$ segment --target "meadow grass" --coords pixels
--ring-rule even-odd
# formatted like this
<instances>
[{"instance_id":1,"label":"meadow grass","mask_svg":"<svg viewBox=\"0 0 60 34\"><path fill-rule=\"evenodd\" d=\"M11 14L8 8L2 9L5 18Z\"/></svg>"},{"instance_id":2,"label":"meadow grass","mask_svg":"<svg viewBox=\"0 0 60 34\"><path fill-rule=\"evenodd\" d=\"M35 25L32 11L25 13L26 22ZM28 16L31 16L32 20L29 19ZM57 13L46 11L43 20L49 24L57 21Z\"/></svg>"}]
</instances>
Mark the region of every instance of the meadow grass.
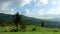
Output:
<instances>
[{"instance_id":1,"label":"meadow grass","mask_svg":"<svg viewBox=\"0 0 60 34\"><path fill-rule=\"evenodd\" d=\"M33 25L27 25L26 28L27 33L28 32L32 32L32 29L35 28L36 28L36 31L34 32L60 32L60 28L47 28L39 26ZM6 27L0 27L0 31L8 31L8 32L15 27L11 26L8 26ZM20 26L18 29L20 30Z\"/></svg>"},{"instance_id":2,"label":"meadow grass","mask_svg":"<svg viewBox=\"0 0 60 34\"><path fill-rule=\"evenodd\" d=\"M60 34L60 32L0 32L0 34Z\"/></svg>"},{"instance_id":3,"label":"meadow grass","mask_svg":"<svg viewBox=\"0 0 60 34\"><path fill-rule=\"evenodd\" d=\"M39 26L33 25L27 25L26 28L26 32L19 32L21 31L17 32L9 32L10 30L14 28L15 27L10 26L6 27L0 27L0 34L60 34L60 28L47 28ZM36 31L32 31L33 28L36 28ZM7 31L8 32L3 32L3 31ZM19 27L19 29L20 29L20 28Z\"/></svg>"}]
</instances>

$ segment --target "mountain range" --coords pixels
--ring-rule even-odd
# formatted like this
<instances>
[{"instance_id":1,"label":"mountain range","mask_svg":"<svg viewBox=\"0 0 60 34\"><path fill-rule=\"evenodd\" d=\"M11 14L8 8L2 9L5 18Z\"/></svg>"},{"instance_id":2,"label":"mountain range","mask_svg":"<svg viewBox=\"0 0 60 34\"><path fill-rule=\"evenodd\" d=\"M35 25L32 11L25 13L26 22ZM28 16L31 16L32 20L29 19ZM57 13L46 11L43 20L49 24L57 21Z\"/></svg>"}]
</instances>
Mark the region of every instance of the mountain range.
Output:
<instances>
[{"instance_id":1,"label":"mountain range","mask_svg":"<svg viewBox=\"0 0 60 34\"><path fill-rule=\"evenodd\" d=\"M43 21L46 28L47 27L60 27L60 22L57 21L59 20L55 21L53 19L51 20L40 19L29 17L22 15L22 18L25 20L27 24L38 25L40 26ZM13 17L13 15L0 13L0 22L7 21L12 21Z\"/></svg>"}]
</instances>

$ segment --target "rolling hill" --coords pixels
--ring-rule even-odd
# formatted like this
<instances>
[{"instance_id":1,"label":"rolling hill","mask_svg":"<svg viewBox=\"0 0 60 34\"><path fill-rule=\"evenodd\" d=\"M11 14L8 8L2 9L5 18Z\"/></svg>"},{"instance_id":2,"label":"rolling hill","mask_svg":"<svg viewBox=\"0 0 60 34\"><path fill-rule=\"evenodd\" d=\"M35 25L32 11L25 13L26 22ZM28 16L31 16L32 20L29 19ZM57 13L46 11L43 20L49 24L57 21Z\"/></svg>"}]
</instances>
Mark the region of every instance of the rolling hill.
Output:
<instances>
[{"instance_id":1,"label":"rolling hill","mask_svg":"<svg viewBox=\"0 0 60 34\"><path fill-rule=\"evenodd\" d=\"M58 22L51 21L47 20L40 19L29 17L22 15L22 18L25 19L25 20L27 24L38 25L40 26L43 21L46 28L47 27L55 27L53 28L57 27L60 28L60 23ZM13 15L0 13L0 22L7 21L9 22L13 20Z\"/></svg>"}]
</instances>

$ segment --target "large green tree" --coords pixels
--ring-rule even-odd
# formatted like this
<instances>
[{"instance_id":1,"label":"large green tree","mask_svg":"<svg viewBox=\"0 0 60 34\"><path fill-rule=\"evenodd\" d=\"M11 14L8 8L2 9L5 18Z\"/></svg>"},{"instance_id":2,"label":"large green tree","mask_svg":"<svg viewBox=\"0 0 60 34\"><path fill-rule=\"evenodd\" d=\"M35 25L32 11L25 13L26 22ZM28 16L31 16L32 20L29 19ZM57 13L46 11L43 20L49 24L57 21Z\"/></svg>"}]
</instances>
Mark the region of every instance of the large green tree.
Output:
<instances>
[{"instance_id":1,"label":"large green tree","mask_svg":"<svg viewBox=\"0 0 60 34\"><path fill-rule=\"evenodd\" d=\"M18 30L18 24L21 24L21 15L17 12L14 16L14 23L16 27L17 32Z\"/></svg>"},{"instance_id":2,"label":"large green tree","mask_svg":"<svg viewBox=\"0 0 60 34\"><path fill-rule=\"evenodd\" d=\"M21 30L25 31L25 27L26 29L25 24L24 18L23 20L22 17L19 13L18 11L14 16L14 23L16 27L16 31L18 31L18 23L20 26Z\"/></svg>"}]
</instances>

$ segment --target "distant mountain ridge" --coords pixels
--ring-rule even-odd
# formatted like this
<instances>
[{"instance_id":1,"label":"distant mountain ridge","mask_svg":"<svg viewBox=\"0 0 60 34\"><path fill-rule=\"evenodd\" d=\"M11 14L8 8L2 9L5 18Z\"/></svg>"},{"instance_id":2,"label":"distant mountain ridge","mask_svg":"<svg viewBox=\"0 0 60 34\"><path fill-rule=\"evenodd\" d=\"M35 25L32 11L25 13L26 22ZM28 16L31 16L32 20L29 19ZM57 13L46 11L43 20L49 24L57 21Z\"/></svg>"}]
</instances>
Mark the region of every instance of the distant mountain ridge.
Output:
<instances>
[{"instance_id":1,"label":"distant mountain ridge","mask_svg":"<svg viewBox=\"0 0 60 34\"><path fill-rule=\"evenodd\" d=\"M29 24L39 25L40 26L43 21L45 26L46 27L60 27L60 23L59 22L55 22L47 20L39 19L30 17L24 16L22 14L22 18L25 19L26 23ZM13 17L13 15L0 13L0 22L4 20L3 19L6 21L12 21Z\"/></svg>"}]
</instances>

